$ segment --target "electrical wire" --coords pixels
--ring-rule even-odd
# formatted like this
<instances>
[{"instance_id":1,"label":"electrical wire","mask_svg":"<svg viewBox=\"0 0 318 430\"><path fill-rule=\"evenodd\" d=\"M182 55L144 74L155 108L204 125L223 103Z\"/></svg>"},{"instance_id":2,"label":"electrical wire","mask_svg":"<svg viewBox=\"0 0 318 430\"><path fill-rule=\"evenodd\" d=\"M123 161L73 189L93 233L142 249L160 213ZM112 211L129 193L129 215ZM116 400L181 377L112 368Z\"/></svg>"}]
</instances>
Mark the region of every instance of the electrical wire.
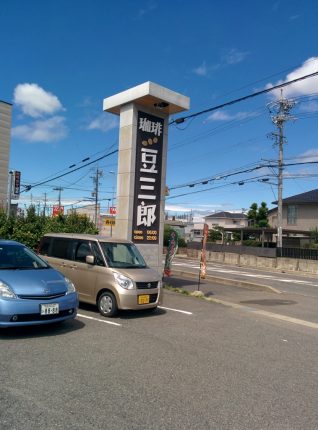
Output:
<instances>
[{"instance_id":1,"label":"electrical wire","mask_svg":"<svg viewBox=\"0 0 318 430\"><path fill-rule=\"evenodd\" d=\"M87 163L72 170L63 174L57 176L53 178L43 181L33 185L30 185L26 186L25 190L22 190L21 193L23 192L30 191L32 188L40 186L57 179L61 179L60 178L75 172L83 168L93 164L100 160L101 160L110 156L118 152L118 149L117 149L88 163Z\"/></svg>"},{"instance_id":2,"label":"electrical wire","mask_svg":"<svg viewBox=\"0 0 318 430\"><path fill-rule=\"evenodd\" d=\"M182 117L172 120L168 125L176 124L180 124L187 120L222 108L226 106L232 105L246 100L272 91L277 89L282 88L297 82L313 77L318 75L318 71L296 78L290 81L285 82L260 91L255 92L239 98L235 99L213 107Z\"/></svg>"}]
</instances>

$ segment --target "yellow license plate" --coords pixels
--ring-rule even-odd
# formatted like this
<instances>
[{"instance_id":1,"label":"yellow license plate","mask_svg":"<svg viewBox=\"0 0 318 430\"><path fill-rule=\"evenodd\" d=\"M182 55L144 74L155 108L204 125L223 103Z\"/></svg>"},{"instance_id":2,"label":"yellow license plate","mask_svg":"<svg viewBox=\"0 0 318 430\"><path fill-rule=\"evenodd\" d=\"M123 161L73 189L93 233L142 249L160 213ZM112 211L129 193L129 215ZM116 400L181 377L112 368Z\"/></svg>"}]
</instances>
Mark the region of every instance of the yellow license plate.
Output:
<instances>
[{"instance_id":1,"label":"yellow license plate","mask_svg":"<svg viewBox=\"0 0 318 430\"><path fill-rule=\"evenodd\" d=\"M148 295L139 295L138 298L138 304L149 304L150 298L150 296Z\"/></svg>"}]
</instances>

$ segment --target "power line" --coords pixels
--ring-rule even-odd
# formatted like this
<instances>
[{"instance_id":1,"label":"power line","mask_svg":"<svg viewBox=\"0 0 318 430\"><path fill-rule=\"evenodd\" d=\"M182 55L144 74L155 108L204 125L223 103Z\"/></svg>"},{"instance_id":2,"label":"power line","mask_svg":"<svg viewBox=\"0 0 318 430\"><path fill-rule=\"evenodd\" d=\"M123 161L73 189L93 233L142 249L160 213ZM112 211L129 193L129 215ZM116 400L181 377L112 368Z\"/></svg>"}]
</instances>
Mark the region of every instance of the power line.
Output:
<instances>
[{"instance_id":1,"label":"power line","mask_svg":"<svg viewBox=\"0 0 318 430\"><path fill-rule=\"evenodd\" d=\"M40 186L52 181L60 178L75 172L92 164L96 163L96 162L108 157L118 152L118 149L117 149L88 163L87 163L72 170L63 174L57 176L53 178L37 183L37 184L25 186L26 187L25 190L22 190L21 193L23 192L30 191L32 188Z\"/></svg>"},{"instance_id":2,"label":"power line","mask_svg":"<svg viewBox=\"0 0 318 430\"><path fill-rule=\"evenodd\" d=\"M86 162L87 161L98 154L103 153L106 151L104 150L101 151L98 151L92 154L85 157L80 161L72 164L67 168L63 169L44 178L43 177L43 181L44 181L53 177L51 176L57 175L63 172L68 171L68 169L75 167L80 163ZM111 150L117 143L117 139L114 143L109 146L108 150ZM85 174L86 176L89 172Z\"/></svg>"},{"instance_id":3,"label":"power line","mask_svg":"<svg viewBox=\"0 0 318 430\"><path fill-rule=\"evenodd\" d=\"M236 175L242 173L249 173L253 171L258 170L262 168L277 168L279 163L274 163L272 164L264 164L240 171L212 177L210 179L204 180L200 179L199 181L195 181L191 183L180 185L173 187L169 188L170 190L188 187L193 187L197 185L205 185L211 182L216 180L227 179L228 177ZM227 184L220 185L220 186L203 189L195 191L167 197L166 200L178 197L183 196L204 192L214 189L229 185L236 184L242 182L247 182L254 178L247 178L247 179ZM318 161L309 161L307 162L287 163L283 163L281 167L286 167L291 166L309 164L318 164ZM264 174L255 178L258 179L271 176L278 176L271 174Z\"/></svg>"},{"instance_id":4,"label":"power line","mask_svg":"<svg viewBox=\"0 0 318 430\"><path fill-rule=\"evenodd\" d=\"M257 96L263 94L270 92L276 89L282 88L292 84L318 75L318 71L317 71L310 74L302 76L298 78L271 87L242 97L224 103L204 110L199 112L172 120L169 125L175 124L179 124L183 123L186 119L194 118L200 115L220 109L226 106L232 105L240 102Z\"/></svg>"}]
</instances>

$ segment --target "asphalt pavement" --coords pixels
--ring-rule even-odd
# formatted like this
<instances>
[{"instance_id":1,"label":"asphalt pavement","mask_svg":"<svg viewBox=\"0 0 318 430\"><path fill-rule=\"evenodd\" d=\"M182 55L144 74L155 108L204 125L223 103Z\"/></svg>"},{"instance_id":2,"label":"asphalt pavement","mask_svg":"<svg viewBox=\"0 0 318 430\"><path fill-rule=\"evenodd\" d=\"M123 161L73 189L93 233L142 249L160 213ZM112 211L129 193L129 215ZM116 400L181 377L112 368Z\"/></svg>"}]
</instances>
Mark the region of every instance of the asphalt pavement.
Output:
<instances>
[{"instance_id":1,"label":"asphalt pavement","mask_svg":"<svg viewBox=\"0 0 318 430\"><path fill-rule=\"evenodd\" d=\"M117 318L107 319L100 316L95 306L81 305L77 319L57 325L0 331L0 357L2 365L0 391L1 430L56 430L60 429L77 430L181 430L316 430L318 426L317 397L317 360L318 354L317 329L271 318L265 315L250 312L247 307L233 308L164 290L164 304L155 312L121 312ZM205 285L212 293L216 293L216 287Z\"/></svg>"},{"instance_id":2,"label":"asphalt pavement","mask_svg":"<svg viewBox=\"0 0 318 430\"><path fill-rule=\"evenodd\" d=\"M302 286L304 293L300 293L291 289L291 292L286 291L286 282L283 290L265 285L257 279L253 279L246 284L239 279L220 278L213 276L209 276L204 280L198 280L198 271L195 277L193 273L180 272L177 268L177 270L172 270L172 276L164 278L164 284L174 290L182 290L192 294L200 291L206 299L213 301L220 304L245 306L252 310L256 309L268 312L317 324L318 322L318 287L309 287ZM315 288L315 295L309 294Z\"/></svg>"}]
</instances>

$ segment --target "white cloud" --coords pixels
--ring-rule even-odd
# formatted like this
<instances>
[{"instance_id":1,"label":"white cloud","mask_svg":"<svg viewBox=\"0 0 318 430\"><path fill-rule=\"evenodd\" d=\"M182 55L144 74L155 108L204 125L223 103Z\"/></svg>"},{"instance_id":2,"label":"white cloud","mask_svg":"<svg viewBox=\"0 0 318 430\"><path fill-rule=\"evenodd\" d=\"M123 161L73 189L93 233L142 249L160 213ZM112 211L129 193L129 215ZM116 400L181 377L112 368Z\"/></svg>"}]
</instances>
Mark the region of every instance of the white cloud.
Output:
<instances>
[{"instance_id":1,"label":"white cloud","mask_svg":"<svg viewBox=\"0 0 318 430\"><path fill-rule=\"evenodd\" d=\"M318 109L318 102L314 101L309 101L307 102L302 102L300 106L300 111L305 112L316 112Z\"/></svg>"},{"instance_id":2,"label":"white cloud","mask_svg":"<svg viewBox=\"0 0 318 430\"><path fill-rule=\"evenodd\" d=\"M249 52L245 51L245 52L237 50L238 49L231 49L223 58L223 62L228 65L238 64L239 63L243 61L249 54Z\"/></svg>"},{"instance_id":3,"label":"white cloud","mask_svg":"<svg viewBox=\"0 0 318 430\"><path fill-rule=\"evenodd\" d=\"M156 2L152 0L151 0L147 2L144 8L141 8L138 12L138 18L140 19L142 18L149 13L150 13L156 9L157 9L158 6Z\"/></svg>"},{"instance_id":4,"label":"white cloud","mask_svg":"<svg viewBox=\"0 0 318 430\"><path fill-rule=\"evenodd\" d=\"M193 73L199 76L207 77L210 73L229 66L237 64L243 61L250 54L246 50L245 52L237 50L238 49L233 48L224 55L219 62L211 65L207 65L206 61L203 61L201 65L197 67L192 70Z\"/></svg>"},{"instance_id":5,"label":"white cloud","mask_svg":"<svg viewBox=\"0 0 318 430\"><path fill-rule=\"evenodd\" d=\"M118 119L113 116L109 116L105 114L101 114L96 118L90 122L90 124L85 128L88 130L99 130L103 132L107 132L112 129L117 127L118 125Z\"/></svg>"},{"instance_id":6,"label":"white cloud","mask_svg":"<svg viewBox=\"0 0 318 430\"><path fill-rule=\"evenodd\" d=\"M259 115L259 113L255 112L238 112L234 114L231 114L224 110L214 111L211 115L209 115L206 121L223 121L238 120L242 120L255 117Z\"/></svg>"},{"instance_id":7,"label":"white cloud","mask_svg":"<svg viewBox=\"0 0 318 430\"><path fill-rule=\"evenodd\" d=\"M60 116L54 116L48 119L42 120L37 120L27 124L17 126L12 129L12 136L19 139L24 140L31 142L50 142L59 140L65 137L68 131L65 125L65 118Z\"/></svg>"},{"instance_id":8,"label":"white cloud","mask_svg":"<svg viewBox=\"0 0 318 430\"><path fill-rule=\"evenodd\" d=\"M14 103L22 109L23 113L34 118L42 117L44 115L51 115L57 112L57 111L64 110L62 105L57 97L51 93L46 91L42 88L36 84L25 83L17 85L14 91Z\"/></svg>"},{"instance_id":9,"label":"white cloud","mask_svg":"<svg viewBox=\"0 0 318 430\"><path fill-rule=\"evenodd\" d=\"M300 155L298 157L297 161L300 162L317 161L318 157L318 149L311 149L306 151Z\"/></svg>"},{"instance_id":10,"label":"white cloud","mask_svg":"<svg viewBox=\"0 0 318 430\"><path fill-rule=\"evenodd\" d=\"M165 210L167 211L178 212L182 212L186 213L191 212L191 208L186 207L177 205L173 205L167 204L165 206Z\"/></svg>"},{"instance_id":11,"label":"white cloud","mask_svg":"<svg viewBox=\"0 0 318 430\"><path fill-rule=\"evenodd\" d=\"M193 72L199 76L206 76L208 74L208 70L206 64L206 63L207 62L203 61L202 65L194 69L193 68Z\"/></svg>"},{"instance_id":12,"label":"white cloud","mask_svg":"<svg viewBox=\"0 0 318 430\"><path fill-rule=\"evenodd\" d=\"M215 111L210 115L208 116L207 121L226 121L232 119L230 115L225 111Z\"/></svg>"},{"instance_id":13,"label":"white cloud","mask_svg":"<svg viewBox=\"0 0 318 430\"><path fill-rule=\"evenodd\" d=\"M294 15L289 17L289 20L292 21L299 19L301 15L297 14L299 15Z\"/></svg>"},{"instance_id":14,"label":"white cloud","mask_svg":"<svg viewBox=\"0 0 318 430\"><path fill-rule=\"evenodd\" d=\"M287 86L283 88L283 93L285 97L292 97L312 94L317 92L318 84L318 75L295 83ZM304 62L301 66L290 73L286 77L286 79L278 81L274 84L270 83L266 85L266 88L270 88L276 85L296 79L303 76L308 75L317 71L318 69L318 57L311 57ZM276 98L280 98L280 89L271 92Z\"/></svg>"}]
</instances>

